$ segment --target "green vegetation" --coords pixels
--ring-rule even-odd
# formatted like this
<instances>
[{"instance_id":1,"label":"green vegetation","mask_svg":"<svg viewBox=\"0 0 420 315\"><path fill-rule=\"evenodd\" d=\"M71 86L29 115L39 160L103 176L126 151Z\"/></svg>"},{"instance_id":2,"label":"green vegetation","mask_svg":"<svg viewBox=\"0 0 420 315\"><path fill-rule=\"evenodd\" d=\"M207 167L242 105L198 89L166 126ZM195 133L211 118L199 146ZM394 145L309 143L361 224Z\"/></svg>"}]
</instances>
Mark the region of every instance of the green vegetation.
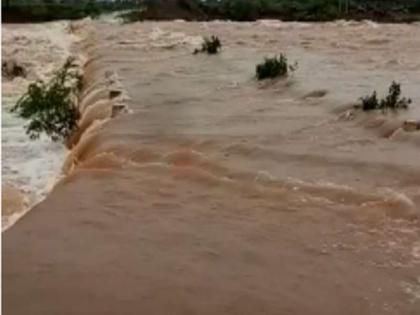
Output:
<instances>
[{"instance_id":1,"label":"green vegetation","mask_svg":"<svg viewBox=\"0 0 420 315\"><path fill-rule=\"evenodd\" d=\"M283 20L322 21L331 20L339 18L367 19L397 21L400 20L419 20L420 6L420 0L207 0L204 5L206 11L220 17L225 17L233 20L246 21L262 18L279 18Z\"/></svg>"},{"instance_id":2,"label":"green vegetation","mask_svg":"<svg viewBox=\"0 0 420 315\"><path fill-rule=\"evenodd\" d=\"M373 95L368 95L364 97L360 98L361 104L356 105L357 108L360 107L365 111L375 110L380 108L380 103L377 96L377 92L375 91L371 94Z\"/></svg>"},{"instance_id":3,"label":"green vegetation","mask_svg":"<svg viewBox=\"0 0 420 315\"><path fill-rule=\"evenodd\" d=\"M14 0L2 2L2 14L3 22L38 22L62 19L78 19L88 16L95 17L103 13L121 10L133 10L120 14L124 22L132 22L150 19L157 20L169 20L174 19L197 20L226 19L238 21L250 21L266 18L280 19L286 21L296 20L301 21L325 21L343 18L359 20L366 19L391 22L407 22L420 20L420 0L205 0L117 0L113 1L81 0Z\"/></svg>"},{"instance_id":4,"label":"green vegetation","mask_svg":"<svg viewBox=\"0 0 420 315\"><path fill-rule=\"evenodd\" d=\"M115 11L132 9L137 7L137 2L133 0L103 1L89 0L41 0L35 1L13 0L15 1L6 2L2 2L2 21L7 23L22 22L40 22L56 20L70 20L79 19L90 16L90 17L95 18L101 14Z\"/></svg>"},{"instance_id":5,"label":"green vegetation","mask_svg":"<svg viewBox=\"0 0 420 315\"><path fill-rule=\"evenodd\" d=\"M122 13L118 16L122 21L124 24L137 22L145 20L144 19L144 17L142 15L142 10L134 9L127 12Z\"/></svg>"},{"instance_id":6,"label":"green vegetation","mask_svg":"<svg viewBox=\"0 0 420 315\"><path fill-rule=\"evenodd\" d=\"M258 80L261 80L269 78L284 77L288 75L290 71L291 73L297 69L297 62L293 66L288 64L287 58L284 54L280 54L278 57L276 56L272 58L265 58L264 62L256 66L256 76Z\"/></svg>"},{"instance_id":7,"label":"green vegetation","mask_svg":"<svg viewBox=\"0 0 420 315\"><path fill-rule=\"evenodd\" d=\"M303 0L299 1L287 0L222 0L220 1L211 1L207 3L210 12L216 15L225 16L230 19L240 21L250 21L261 18L280 18L283 20L329 20L337 18L340 14L337 0Z\"/></svg>"},{"instance_id":8,"label":"green vegetation","mask_svg":"<svg viewBox=\"0 0 420 315\"><path fill-rule=\"evenodd\" d=\"M30 120L29 124L26 127L26 132L31 139L38 139L41 133L46 133L53 141L66 140L70 137L77 128L77 123L80 117L80 114L77 105L77 96L82 86L82 79L77 70L74 58L70 57L49 82L40 81L30 84L27 91L18 101L11 111L16 113L20 117Z\"/></svg>"},{"instance_id":9,"label":"green vegetation","mask_svg":"<svg viewBox=\"0 0 420 315\"><path fill-rule=\"evenodd\" d=\"M198 0L144 0L136 11L124 15L126 23L150 19L165 20L175 19L196 20L227 19L238 21L253 21L257 19L272 18L287 21L326 21L343 18L359 20L368 19L390 22L406 22L420 20L420 0L208 0L204 1Z\"/></svg>"},{"instance_id":10,"label":"green vegetation","mask_svg":"<svg viewBox=\"0 0 420 315\"><path fill-rule=\"evenodd\" d=\"M137 7L130 12L123 12L120 16L124 23L128 23L146 20L150 19L155 20L171 20L175 19L194 20L207 20L207 15L205 14L203 6L206 4L199 0L142 0Z\"/></svg>"},{"instance_id":11,"label":"green vegetation","mask_svg":"<svg viewBox=\"0 0 420 315\"><path fill-rule=\"evenodd\" d=\"M370 95L360 98L361 103L355 106L356 108L360 108L365 111L380 110L385 112L389 110L393 110L394 111L402 109L407 109L411 103L411 99L404 97L401 98L401 85L393 81L389 88L388 95L383 99L379 100L375 91Z\"/></svg>"},{"instance_id":12,"label":"green vegetation","mask_svg":"<svg viewBox=\"0 0 420 315\"><path fill-rule=\"evenodd\" d=\"M201 49L197 49L194 51L194 55L195 54L202 52L206 52L208 54L217 54L221 48L222 46L220 41L218 37L216 36L211 36L211 38L204 37Z\"/></svg>"}]
</instances>

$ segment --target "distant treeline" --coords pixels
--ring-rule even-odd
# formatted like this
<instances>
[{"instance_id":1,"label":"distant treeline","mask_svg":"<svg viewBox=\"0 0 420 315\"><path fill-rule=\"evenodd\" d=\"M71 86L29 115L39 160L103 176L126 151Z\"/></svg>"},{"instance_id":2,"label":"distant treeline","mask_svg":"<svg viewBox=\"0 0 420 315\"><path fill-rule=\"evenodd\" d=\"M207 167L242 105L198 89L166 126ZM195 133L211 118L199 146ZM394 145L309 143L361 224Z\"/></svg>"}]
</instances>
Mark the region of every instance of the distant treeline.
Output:
<instances>
[{"instance_id":1,"label":"distant treeline","mask_svg":"<svg viewBox=\"0 0 420 315\"><path fill-rule=\"evenodd\" d=\"M146 0L141 1L142 9L125 14L124 17L127 22L148 19L176 19L197 20L228 19L238 21L251 21L263 18L271 18L289 21L327 21L341 18L358 19L368 19L391 22L407 22L420 20L420 0Z\"/></svg>"},{"instance_id":2,"label":"distant treeline","mask_svg":"<svg viewBox=\"0 0 420 315\"><path fill-rule=\"evenodd\" d=\"M408 14L420 13L420 0L229 0L213 1L208 1L205 10L211 14L225 16L235 20L253 20L259 18L273 17L285 20L320 21L335 19L346 16L354 18L394 19L399 15L404 15L408 18ZM177 2L185 2L181 0Z\"/></svg>"},{"instance_id":3,"label":"distant treeline","mask_svg":"<svg viewBox=\"0 0 420 315\"><path fill-rule=\"evenodd\" d=\"M343 18L360 20L365 19L388 22L407 22L420 20L420 0L116 0L112 1L84 0L7 0L2 2L2 14L3 22L37 22L61 19L77 19L89 16L94 17L107 12L130 9L131 11L122 15L126 22L130 22L149 19L162 20L176 19L197 20L228 19L238 21L250 21L263 18L270 18L288 21L325 21Z\"/></svg>"},{"instance_id":4,"label":"distant treeline","mask_svg":"<svg viewBox=\"0 0 420 315\"><path fill-rule=\"evenodd\" d=\"M84 0L7 0L2 2L2 23L42 22L56 20L69 20L80 19L88 16L95 17L103 13L139 8L139 0L122 0L106 1Z\"/></svg>"}]
</instances>

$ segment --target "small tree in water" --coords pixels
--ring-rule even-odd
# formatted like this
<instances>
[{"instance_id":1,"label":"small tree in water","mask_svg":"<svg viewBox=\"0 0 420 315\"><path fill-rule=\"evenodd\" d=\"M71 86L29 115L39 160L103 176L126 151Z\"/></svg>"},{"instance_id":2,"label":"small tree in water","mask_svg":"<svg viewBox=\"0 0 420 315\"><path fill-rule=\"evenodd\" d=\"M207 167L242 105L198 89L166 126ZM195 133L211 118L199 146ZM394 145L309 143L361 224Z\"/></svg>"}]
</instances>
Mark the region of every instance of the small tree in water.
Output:
<instances>
[{"instance_id":1,"label":"small tree in water","mask_svg":"<svg viewBox=\"0 0 420 315\"><path fill-rule=\"evenodd\" d=\"M205 52L208 54L217 54L221 48L222 47L221 42L217 36L211 36L211 38L210 39L205 37L201 49L196 49L194 52L194 54L196 54L200 52Z\"/></svg>"},{"instance_id":2,"label":"small tree in water","mask_svg":"<svg viewBox=\"0 0 420 315\"><path fill-rule=\"evenodd\" d=\"M412 102L411 99L404 97L401 98L401 85L393 81L389 88L387 96L384 99L378 100L376 90L370 95L361 98L361 104L356 105L357 108L361 108L365 111L377 110L381 110L385 112L389 110L395 111L401 109L407 109L410 103Z\"/></svg>"},{"instance_id":3,"label":"small tree in water","mask_svg":"<svg viewBox=\"0 0 420 315\"><path fill-rule=\"evenodd\" d=\"M29 85L27 92L21 97L11 111L16 113L20 117L30 120L29 124L25 126L26 132L31 139L38 139L41 133L45 133L54 141L62 140L63 141L67 140L77 128L77 123L80 117L80 113L77 107L76 95L81 90L82 84L82 80L80 75L77 70L74 58L70 57L49 82L38 81Z\"/></svg>"},{"instance_id":4,"label":"small tree in water","mask_svg":"<svg viewBox=\"0 0 420 315\"><path fill-rule=\"evenodd\" d=\"M412 100L405 97L400 98L401 94L401 85L393 81L389 89L388 96L387 94L386 98L381 101L380 106L381 109L386 110L390 109L393 110L403 109L407 109Z\"/></svg>"},{"instance_id":5,"label":"small tree in water","mask_svg":"<svg viewBox=\"0 0 420 315\"><path fill-rule=\"evenodd\" d=\"M297 62L293 66L288 64L287 57L283 54L281 54L277 57L269 58L265 58L264 62L256 66L256 75L258 80L261 80L269 78L284 77L288 75L290 71L291 73L297 69Z\"/></svg>"},{"instance_id":6,"label":"small tree in water","mask_svg":"<svg viewBox=\"0 0 420 315\"><path fill-rule=\"evenodd\" d=\"M373 95L368 95L364 97L361 98L361 106L364 111L368 111L377 109L380 107L379 102L376 91L375 91L371 94Z\"/></svg>"}]
</instances>

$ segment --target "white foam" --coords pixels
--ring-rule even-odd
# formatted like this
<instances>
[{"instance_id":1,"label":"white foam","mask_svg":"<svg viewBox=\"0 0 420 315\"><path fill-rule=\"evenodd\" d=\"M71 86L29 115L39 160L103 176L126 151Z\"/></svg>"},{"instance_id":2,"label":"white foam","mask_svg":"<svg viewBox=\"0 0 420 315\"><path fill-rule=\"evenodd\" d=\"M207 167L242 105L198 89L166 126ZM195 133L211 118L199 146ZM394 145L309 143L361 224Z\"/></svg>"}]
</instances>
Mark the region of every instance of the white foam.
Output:
<instances>
[{"instance_id":1,"label":"white foam","mask_svg":"<svg viewBox=\"0 0 420 315\"><path fill-rule=\"evenodd\" d=\"M51 140L44 136L37 140L31 141L25 133L24 127L25 121L15 116L8 111L10 107L3 103L2 110L2 170L3 182L19 189L24 195L26 208L30 208L36 203L43 199L51 189L61 171L62 162L67 151L63 145L59 143L53 143ZM2 218L2 228L8 227L20 217L20 214L14 214L8 218ZM10 99L5 101L10 104Z\"/></svg>"},{"instance_id":2,"label":"white foam","mask_svg":"<svg viewBox=\"0 0 420 315\"><path fill-rule=\"evenodd\" d=\"M254 179L255 182L272 182L276 180L276 177L274 176L269 172L264 170L261 170L257 172L257 174Z\"/></svg>"},{"instance_id":3,"label":"white foam","mask_svg":"<svg viewBox=\"0 0 420 315\"><path fill-rule=\"evenodd\" d=\"M405 194L401 192L399 192L389 188L387 188L383 190L383 194L384 194L387 201L397 204L407 209L413 210L414 211L416 210L416 206L414 202Z\"/></svg>"},{"instance_id":4,"label":"white foam","mask_svg":"<svg viewBox=\"0 0 420 315\"><path fill-rule=\"evenodd\" d=\"M420 241L416 243L413 246L412 251L412 255L416 262L420 263Z\"/></svg>"},{"instance_id":5,"label":"white foam","mask_svg":"<svg viewBox=\"0 0 420 315\"><path fill-rule=\"evenodd\" d=\"M419 276L414 283L406 282L402 282L401 285L402 288L405 293L411 297L411 302L413 302L419 300L420 300L420 276Z\"/></svg>"}]
</instances>

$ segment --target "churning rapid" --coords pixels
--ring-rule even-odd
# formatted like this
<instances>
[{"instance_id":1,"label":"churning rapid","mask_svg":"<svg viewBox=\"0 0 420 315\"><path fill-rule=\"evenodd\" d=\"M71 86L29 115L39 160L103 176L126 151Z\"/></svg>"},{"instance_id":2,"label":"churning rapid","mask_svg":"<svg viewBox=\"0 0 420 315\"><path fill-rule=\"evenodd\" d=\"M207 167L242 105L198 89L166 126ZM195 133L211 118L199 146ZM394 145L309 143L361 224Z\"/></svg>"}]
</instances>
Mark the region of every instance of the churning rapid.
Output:
<instances>
[{"instance_id":1,"label":"churning rapid","mask_svg":"<svg viewBox=\"0 0 420 315\"><path fill-rule=\"evenodd\" d=\"M72 24L72 31L85 39L76 48L88 56L85 68L85 85L80 104L82 115L79 133L72 139L74 145L64 165L66 177L57 184L50 195L3 236L4 311L8 314L62 314L66 312L96 314L380 314L417 315L420 310L420 131L405 129L404 121L420 120L420 24L393 25L368 22L286 23L275 21L258 21L254 23L210 22L148 22L123 25L85 21ZM393 80L400 82L405 96L413 99L409 110L397 113L366 113L352 108L358 98L376 90L383 96ZM289 79L259 83L254 79L255 67L263 58L282 52L300 66ZM223 45L222 53L213 56L191 54L200 45L201 36L218 35ZM110 91L119 89L123 94L109 100Z\"/></svg>"},{"instance_id":2,"label":"churning rapid","mask_svg":"<svg viewBox=\"0 0 420 315\"><path fill-rule=\"evenodd\" d=\"M27 26L21 25L3 25L2 50L2 61L4 70L2 76L2 174L3 178L2 187L3 191L2 200L2 228L5 229L9 227L33 205L44 197L52 187L60 174L66 151L63 145L52 143L46 136L37 141L30 141L24 130L25 121L17 117L10 110L31 82L38 80L48 80L70 53L71 35L65 32L68 23L60 22Z\"/></svg>"}]
</instances>

